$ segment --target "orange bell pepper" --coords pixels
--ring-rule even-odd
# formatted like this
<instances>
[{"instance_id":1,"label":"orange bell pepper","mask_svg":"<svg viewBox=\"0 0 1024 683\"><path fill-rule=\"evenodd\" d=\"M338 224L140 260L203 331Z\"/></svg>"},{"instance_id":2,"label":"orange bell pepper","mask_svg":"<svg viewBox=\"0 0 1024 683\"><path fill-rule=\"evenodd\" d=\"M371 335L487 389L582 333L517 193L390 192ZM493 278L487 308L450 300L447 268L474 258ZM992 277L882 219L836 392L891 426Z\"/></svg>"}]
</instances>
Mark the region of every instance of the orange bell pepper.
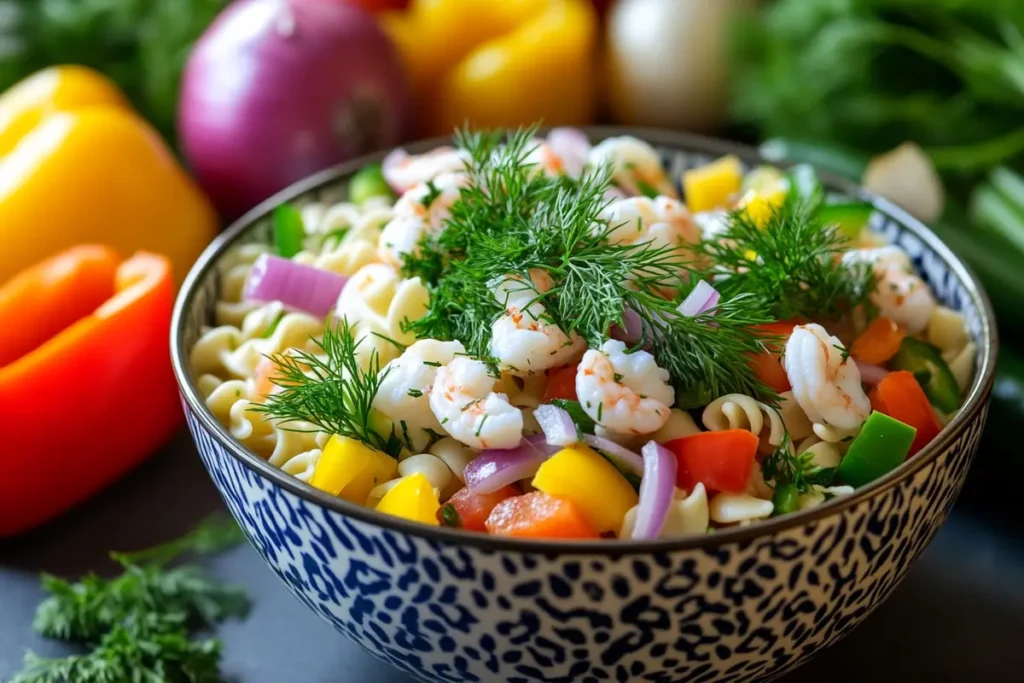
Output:
<instances>
[{"instance_id":1,"label":"orange bell pepper","mask_svg":"<svg viewBox=\"0 0 1024 683\"><path fill-rule=\"evenodd\" d=\"M569 499L537 491L523 495L509 498L495 505L486 521L486 529L490 534L510 537L542 539L595 539L599 537L598 532L594 529L581 509Z\"/></svg>"},{"instance_id":2,"label":"orange bell pepper","mask_svg":"<svg viewBox=\"0 0 1024 683\"><path fill-rule=\"evenodd\" d=\"M779 345L772 344L770 348L756 354L751 354L749 361L752 368L759 380L766 386L779 393L787 392L792 388L787 375L780 359L786 340L792 333L795 326L801 323L790 321L780 321L773 323L768 323L755 326L758 331L762 332L767 336L777 336L783 338Z\"/></svg>"},{"instance_id":3,"label":"orange bell pepper","mask_svg":"<svg viewBox=\"0 0 1024 683\"><path fill-rule=\"evenodd\" d=\"M597 53L598 17L589 0L414 0L407 11L384 14L381 20L404 61L421 117L422 135L447 134L467 122L477 127L513 127L543 120L545 125L584 125L594 118L599 64Z\"/></svg>"},{"instance_id":4,"label":"orange bell pepper","mask_svg":"<svg viewBox=\"0 0 1024 683\"><path fill-rule=\"evenodd\" d=\"M859 335L855 338L850 348L850 355L860 362L876 365L883 365L896 355L905 336L905 331L889 318L882 316L877 318Z\"/></svg>"},{"instance_id":5,"label":"orange bell pepper","mask_svg":"<svg viewBox=\"0 0 1024 683\"><path fill-rule=\"evenodd\" d=\"M217 229L218 221L211 204L190 179L157 134L130 106L111 81L101 74L85 67L63 66L46 69L11 87L0 96L0 245L0 284L31 264L80 243L103 243L128 254L140 249L166 255L172 263L178 284Z\"/></svg>"},{"instance_id":6,"label":"orange bell pepper","mask_svg":"<svg viewBox=\"0 0 1024 683\"><path fill-rule=\"evenodd\" d=\"M916 429L916 433L908 457L915 455L940 433L942 426L928 398L920 384L910 371L896 371L887 375L869 394L873 409Z\"/></svg>"},{"instance_id":7,"label":"orange bell pepper","mask_svg":"<svg viewBox=\"0 0 1024 683\"><path fill-rule=\"evenodd\" d=\"M80 245L19 273L0 289L0 412L6 425L0 450L0 536L12 535L42 523L89 497L145 459L178 430L183 419L167 349L174 292L170 262L164 257L141 252L124 261L109 247Z\"/></svg>"}]
</instances>

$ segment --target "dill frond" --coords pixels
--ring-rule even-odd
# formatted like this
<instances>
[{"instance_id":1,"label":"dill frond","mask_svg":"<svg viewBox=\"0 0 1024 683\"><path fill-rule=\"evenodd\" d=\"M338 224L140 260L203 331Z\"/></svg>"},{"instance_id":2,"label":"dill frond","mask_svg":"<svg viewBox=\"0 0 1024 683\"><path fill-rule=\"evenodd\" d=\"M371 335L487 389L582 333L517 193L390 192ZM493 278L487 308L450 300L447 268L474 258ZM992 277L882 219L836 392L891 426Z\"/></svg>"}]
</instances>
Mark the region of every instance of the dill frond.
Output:
<instances>
[{"instance_id":1,"label":"dill frond","mask_svg":"<svg viewBox=\"0 0 1024 683\"><path fill-rule=\"evenodd\" d=\"M869 265L840 266L838 260L849 245L837 226L828 224L816 217L811 209L795 198L791 197L775 209L765 225L761 226L741 210L730 214L726 230L711 241L702 242L700 249L714 264L711 268L716 287L724 298L750 293L760 299L776 319L836 320L859 306L870 307L869 297L874 288L874 274Z\"/></svg>"},{"instance_id":2,"label":"dill frond","mask_svg":"<svg viewBox=\"0 0 1024 683\"><path fill-rule=\"evenodd\" d=\"M402 444L393 430L385 435L376 430L372 423L373 401L388 371L381 369L379 354L374 349L365 368L360 365L358 351L362 340L356 340L348 322L343 318L338 324L329 321L321 338L313 340L319 350L312 352L301 351L270 356L276 367L272 374L272 382L281 388L280 392L271 394L263 404L254 404L251 409L285 425L300 421L311 423L316 430L351 438L395 457L401 452Z\"/></svg>"},{"instance_id":3,"label":"dill frond","mask_svg":"<svg viewBox=\"0 0 1024 683\"><path fill-rule=\"evenodd\" d=\"M813 453L806 451L800 455L796 453L792 442L787 432L782 442L774 451L766 455L762 462L762 472L765 480L772 483L775 488L785 484L792 484L802 494L810 493L816 485L828 486L834 478L835 469L818 467L812 463Z\"/></svg>"}]
</instances>

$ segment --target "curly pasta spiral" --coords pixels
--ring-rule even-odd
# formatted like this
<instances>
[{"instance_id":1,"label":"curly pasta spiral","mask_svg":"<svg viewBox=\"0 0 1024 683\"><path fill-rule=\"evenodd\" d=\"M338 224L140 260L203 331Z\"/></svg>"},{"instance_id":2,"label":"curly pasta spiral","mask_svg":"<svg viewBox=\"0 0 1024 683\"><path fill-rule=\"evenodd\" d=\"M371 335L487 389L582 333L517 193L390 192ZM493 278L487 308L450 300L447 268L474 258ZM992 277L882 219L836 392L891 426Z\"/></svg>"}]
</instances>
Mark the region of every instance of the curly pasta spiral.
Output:
<instances>
[{"instance_id":1,"label":"curly pasta spiral","mask_svg":"<svg viewBox=\"0 0 1024 683\"><path fill-rule=\"evenodd\" d=\"M780 446L786 432L782 417L777 410L749 396L741 394L727 394L711 402L702 413L702 422L709 431L720 431L732 429L745 429L759 435L767 426L768 432L768 443L773 446Z\"/></svg>"}]
</instances>

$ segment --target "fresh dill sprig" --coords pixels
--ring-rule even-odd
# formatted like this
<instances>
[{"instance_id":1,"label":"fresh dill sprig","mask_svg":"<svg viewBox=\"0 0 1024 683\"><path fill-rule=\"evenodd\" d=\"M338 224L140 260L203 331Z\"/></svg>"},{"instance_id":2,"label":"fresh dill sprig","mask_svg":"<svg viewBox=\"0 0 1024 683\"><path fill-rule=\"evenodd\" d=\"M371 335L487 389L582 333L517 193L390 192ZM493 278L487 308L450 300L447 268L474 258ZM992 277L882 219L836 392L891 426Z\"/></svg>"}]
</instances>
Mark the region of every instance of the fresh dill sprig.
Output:
<instances>
[{"instance_id":1,"label":"fresh dill sprig","mask_svg":"<svg viewBox=\"0 0 1024 683\"><path fill-rule=\"evenodd\" d=\"M124 681L166 681L170 683L212 683L219 681L220 643L215 640L191 640L190 630L212 626L230 617L244 617L250 604L243 590L213 582L194 565L167 569L165 565L184 554L214 552L239 542L243 536L235 523L220 516L203 521L191 534L170 543L137 553L111 553L111 557L123 566L124 574L109 580L90 574L76 584L50 575L43 575L43 588L52 595L39 605L32 625L44 637L84 643L92 648L85 654L49 660L27 652L23 669L10 683L108 683Z\"/></svg>"},{"instance_id":2,"label":"fresh dill sprig","mask_svg":"<svg viewBox=\"0 0 1024 683\"><path fill-rule=\"evenodd\" d=\"M622 226L609 224L603 213L609 203L610 169L593 169L578 180L541 174L525 161L532 150L534 129L523 129L509 135L504 147L498 134L461 132L457 140L470 154L470 182L453 205L444 231L422 242L418 255L405 261L405 275L422 277L432 288L428 314L407 326L416 336L460 340L473 356L488 355L492 324L504 311L493 293L497 283L512 274L529 286L531 270L543 271L553 284L547 291L535 290L533 301L544 306L547 316L565 332L581 335L592 347L601 345L630 309L640 316L647 346L670 373L683 405L699 405L698 400L736 391L771 399L773 395L756 377L746 358L764 347L751 326L769 321L762 302L747 295L729 296L714 314L685 319L676 312L693 265L686 250L647 243L632 244L613 239L612 233Z\"/></svg>"},{"instance_id":3,"label":"fresh dill sprig","mask_svg":"<svg viewBox=\"0 0 1024 683\"><path fill-rule=\"evenodd\" d=\"M310 423L316 430L351 438L395 457L401 452L403 444L392 429L386 436L373 427L373 401L388 371L381 371L380 357L375 348L371 351L365 367L361 365L358 353L362 340L356 340L348 321L343 318L339 323L328 322L322 337L313 340L319 350L313 352L301 351L270 356L276 367L272 373L272 382L282 390L271 394L263 404L254 404L251 410L264 414L269 419L278 420L282 425L302 421Z\"/></svg>"},{"instance_id":4,"label":"fresh dill sprig","mask_svg":"<svg viewBox=\"0 0 1024 683\"><path fill-rule=\"evenodd\" d=\"M814 486L828 486L835 477L835 468L824 468L813 464L813 454L810 450L800 454L796 453L792 442L787 432L779 446L762 460L762 471L765 481L772 482L775 488L784 485L793 485L801 494L810 493Z\"/></svg>"},{"instance_id":5,"label":"fresh dill sprig","mask_svg":"<svg viewBox=\"0 0 1024 683\"><path fill-rule=\"evenodd\" d=\"M764 225L760 225L742 209L731 213L725 230L712 241L704 241L698 249L713 263L711 267L716 287L725 299L745 292L760 299L776 319L834 320L840 318L859 306L870 307L869 297L874 288L874 273L868 264L840 266L839 259L848 246L847 241L838 228L817 218L808 206L795 197L790 197L775 209Z\"/></svg>"}]
</instances>

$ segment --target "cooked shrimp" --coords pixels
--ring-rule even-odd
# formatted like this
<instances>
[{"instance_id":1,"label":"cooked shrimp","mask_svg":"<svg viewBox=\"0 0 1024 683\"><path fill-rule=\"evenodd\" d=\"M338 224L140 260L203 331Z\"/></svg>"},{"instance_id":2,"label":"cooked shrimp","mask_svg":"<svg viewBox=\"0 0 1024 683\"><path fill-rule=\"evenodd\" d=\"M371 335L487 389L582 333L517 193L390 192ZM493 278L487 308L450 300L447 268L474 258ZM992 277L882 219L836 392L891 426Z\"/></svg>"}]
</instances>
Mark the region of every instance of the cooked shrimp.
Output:
<instances>
[{"instance_id":1,"label":"cooked shrimp","mask_svg":"<svg viewBox=\"0 0 1024 683\"><path fill-rule=\"evenodd\" d=\"M645 434L657 431L667 422L671 414L670 407L674 402L674 390L669 383L669 373L657 365L652 355L646 351L626 352L626 345L620 341L608 340L599 349L591 349L586 352L577 370L576 387L578 398L584 410L598 424L610 430L626 434Z\"/></svg>"},{"instance_id":2,"label":"cooked shrimp","mask_svg":"<svg viewBox=\"0 0 1024 683\"><path fill-rule=\"evenodd\" d=\"M530 274L531 282L527 283L523 278L513 275L504 278L495 289L495 296L506 311L493 323L490 351L500 362L502 368L513 374L522 375L541 371L571 362L582 352L585 342L576 334L568 335L553 322L545 307L536 298L554 285L550 277L545 271L533 270Z\"/></svg>"},{"instance_id":3,"label":"cooked shrimp","mask_svg":"<svg viewBox=\"0 0 1024 683\"><path fill-rule=\"evenodd\" d=\"M848 356L839 338L831 335L819 324L797 325L786 344L784 360L785 369L792 388L793 397L812 422L829 424L842 429L855 429L865 421L871 410L870 402L861 385L860 373L855 363Z\"/></svg>"},{"instance_id":4,"label":"cooked shrimp","mask_svg":"<svg viewBox=\"0 0 1024 683\"><path fill-rule=\"evenodd\" d=\"M444 342L431 339L423 339L413 343L396 359L391 361L382 369L383 379L373 402L373 407L391 419L395 426L396 433L410 451L419 453L430 444L432 433L442 433L442 429L429 404L429 396L433 388L439 365L450 363L456 356L465 353L465 349L459 341Z\"/></svg>"},{"instance_id":5,"label":"cooked shrimp","mask_svg":"<svg viewBox=\"0 0 1024 683\"><path fill-rule=\"evenodd\" d=\"M395 204L394 217L384 227L378 242L378 257L386 263L400 267L406 254L415 254L420 243L427 234L438 234L443 228L444 222L450 215L451 206L458 200L461 190L468 181L467 176L454 173L442 173L433 180L421 183L404 193Z\"/></svg>"},{"instance_id":6,"label":"cooked shrimp","mask_svg":"<svg viewBox=\"0 0 1024 683\"><path fill-rule=\"evenodd\" d=\"M682 247L699 242L701 238L701 231L684 205L677 200L663 195L653 199L646 197L632 197L615 201L608 205L602 213L602 218L607 219L610 229L608 237L612 243L634 244L650 242L657 247Z\"/></svg>"},{"instance_id":7,"label":"cooked shrimp","mask_svg":"<svg viewBox=\"0 0 1024 683\"><path fill-rule=\"evenodd\" d=\"M870 298L884 316L888 317L912 334L921 334L925 330L937 304L927 284L914 272L908 255L898 247L886 246L876 248L856 249L845 253L842 260L844 265L867 263L872 265L877 279L877 288Z\"/></svg>"},{"instance_id":8,"label":"cooked shrimp","mask_svg":"<svg viewBox=\"0 0 1024 683\"><path fill-rule=\"evenodd\" d=\"M497 380L489 374L487 366L481 361L460 356L438 369L432 389L429 394L429 404L442 429L458 441L473 448L489 448L502 449L513 448L521 442L523 428L523 413L510 404L506 395L493 392Z\"/></svg>"},{"instance_id":9,"label":"cooked shrimp","mask_svg":"<svg viewBox=\"0 0 1024 683\"><path fill-rule=\"evenodd\" d=\"M469 152L448 146L442 146L423 154L410 155L400 148L391 152L382 162L382 173L386 182L398 193L404 193L419 184L432 180L441 174L447 172L459 173L465 171L470 160Z\"/></svg>"},{"instance_id":10,"label":"cooked shrimp","mask_svg":"<svg viewBox=\"0 0 1024 683\"><path fill-rule=\"evenodd\" d=\"M591 149L588 158L588 164L594 167L605 164L611 165L612 181L631 195L652 194L662 195L673 198L679 197L675 188L663 167L657 153L648 143L631 136L620 136L606 139Z\"/></svg>"}]
</instances>

